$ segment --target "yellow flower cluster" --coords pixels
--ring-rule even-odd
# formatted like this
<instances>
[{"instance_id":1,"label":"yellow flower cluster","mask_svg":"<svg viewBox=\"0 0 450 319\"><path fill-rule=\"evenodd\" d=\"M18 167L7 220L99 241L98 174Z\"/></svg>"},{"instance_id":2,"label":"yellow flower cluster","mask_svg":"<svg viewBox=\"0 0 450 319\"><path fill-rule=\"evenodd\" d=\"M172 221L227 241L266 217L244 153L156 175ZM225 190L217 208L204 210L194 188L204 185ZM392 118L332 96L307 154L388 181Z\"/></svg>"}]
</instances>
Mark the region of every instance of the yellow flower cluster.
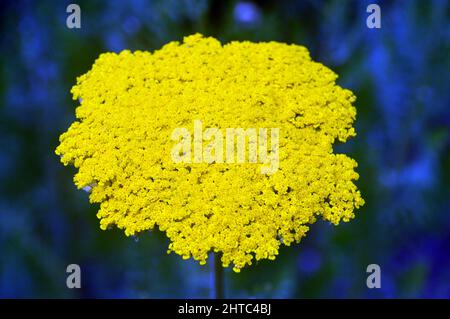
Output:
<instances>
[{"instance_id":1,"label":"yellow flower cluster","mask_svg":"<svg viewBox=\"0 0 450 319\"><path fill-rule=\"evenodd\" d=\"M354 217L353 211L365 203L354 183L358 176L354 169L358 163L345 155L333 153L333 143L336 139L343 142L356 134L352 125L356 115L353 93L336 85L336 74L321 64L312 61L306 47L273 42L264 43L234 42L223 45L216 39L196 34L185 38L183 43L171 42L153 53L139 51L101 54L90 71L78 78L77 85L72 88L73 98L82 101L76 110L77 121L62 135L56 153L65 165L71 164L79 169L74 179L78 188L91 187L90 202L101 204L97 215L102 229L115 224L128 236L157 227L166 234L171 241L168 252L172 251L187 259L192 257L204 265L210 251L221 252L223 267L231 265L236 272L256 259L275 259L281 244L288 245L299 242L318 217L337 225L341 221L347 222ZM279 170L273 175L260 174L261 163L174 163L171 157L172 142L171 133L177 127L188 127L192 132L194 119L202 121L203 127L234 128L279 128Z\"/></svg>"}]
</instances>

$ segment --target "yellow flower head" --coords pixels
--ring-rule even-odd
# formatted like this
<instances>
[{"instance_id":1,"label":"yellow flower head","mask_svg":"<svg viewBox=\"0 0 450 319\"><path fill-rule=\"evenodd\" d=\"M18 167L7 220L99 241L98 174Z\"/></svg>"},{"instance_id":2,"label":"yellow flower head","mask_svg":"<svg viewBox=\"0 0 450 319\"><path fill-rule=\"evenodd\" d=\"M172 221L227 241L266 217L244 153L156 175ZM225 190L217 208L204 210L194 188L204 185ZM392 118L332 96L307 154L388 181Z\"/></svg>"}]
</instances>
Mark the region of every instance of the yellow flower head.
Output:
<instances>
[{"instance_id":1,"label":"yellow flower head","mask_svg":"<svg viewBox=\"0 0 450 319\"><path fill-rule=\"evenodd\" d=\"M65 165L72 164L79 169L74 179L78 188L90 187L90 202L100 204L98 216L102 230L112 225L124 230L127 236L158 227L172 240L168 248L186 259L192 257L204 265L210 251L221 252L223 267L232 264L235 272L259 259L275 259L281 244L288 245L301 240L318 216L334 224L354 218L353 210L365 204L354 182L359 176L354 170L358 163L345 155L332 153L335 139L343 142L356 134L352 125L356 115L353 93L336 85L336 74L321 64L312 61L305 47L274 42L263 43L235 42L223 45L215 39L196 34L185 38L183 43L171 42L155 52L128 51L101 54L89 72L79 77L76 86L72 87L73 98L82 101L76 110L77 121L60 137L60 144L56 151ZM203 129L216 128L225 135L226 128L278 128L279 164L274 174L261 174L262 163L247 162L175 162L171 154L174 146L172 132L181 126L193 133L195 120L201 121ZM200 143L206 148L209 142L203 137Z\"/></svg>"}]
</instances>

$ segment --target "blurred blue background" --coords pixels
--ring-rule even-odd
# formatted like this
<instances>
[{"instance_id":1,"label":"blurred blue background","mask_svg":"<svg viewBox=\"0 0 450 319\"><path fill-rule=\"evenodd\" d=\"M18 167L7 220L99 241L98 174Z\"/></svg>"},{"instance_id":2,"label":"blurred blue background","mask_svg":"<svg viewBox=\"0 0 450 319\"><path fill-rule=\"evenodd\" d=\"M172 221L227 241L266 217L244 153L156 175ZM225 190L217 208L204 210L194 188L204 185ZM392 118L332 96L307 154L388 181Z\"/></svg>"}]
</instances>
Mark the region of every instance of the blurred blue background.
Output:
<instances>
[{"instance_id":1,"label":"blurred blue background","mask_svg":"<svg viewBox=\"0 0 450 319\"><path fill-rule=\"evenodd\" d=\"M60 164L54 152L59 136L73 122L76 103L69 92L77 76L86 73L101 52L127 49L154 50L168 42L196 32L215 37L225 43L231 40L276 41L306 45L314 58L339 73L338 84L354 91L358 98L357 138L335 148L359 161L360 180L358 184L367 203L352 222L335 227L323 222L316 223L301 244L283 248L275 261L263 261L236 274L226 269L226 296L231 297L302 298L406 298L411 297L450 298L450 22L450 1L318 1L296 0L266 1L76 1L81 6L81 29L67 29L66 24L68 1L1 1L0 6L1 17L0 142L0 297L101 298L113 297L140 298L210 297L210 268L165 252L169 242L162 233L154 232L141 235L138 241L128 238L119 230L101 231L95 214L98 206L89 204L87 194L76 189L72 181L74 170ZM380 264L382 273L382 289L368 289L366 285L366 266L373 263ZM82 289L66 288L66 265L78 263L82 270ZM377 2L381 6L382 29L366 28L366 6Z\"/></svg>"}]
</instances>

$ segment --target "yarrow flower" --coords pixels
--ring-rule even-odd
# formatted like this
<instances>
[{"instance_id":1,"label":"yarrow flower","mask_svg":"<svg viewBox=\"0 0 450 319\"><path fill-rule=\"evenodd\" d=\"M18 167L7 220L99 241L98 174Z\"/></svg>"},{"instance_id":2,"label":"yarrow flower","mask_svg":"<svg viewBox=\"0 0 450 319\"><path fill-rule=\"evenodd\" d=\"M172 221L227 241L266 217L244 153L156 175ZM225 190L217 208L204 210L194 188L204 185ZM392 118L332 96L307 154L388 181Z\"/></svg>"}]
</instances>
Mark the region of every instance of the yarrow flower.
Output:
<instances>
[{"instance_id":1,"label":"yarrow flower","mask_svg":"<svg viewBox=\"0 0 450 319\"><path fill-rule=\"evenodd\" d=\"M364 201L353 181L357 180L356 161L342 154L333 154L333 143L337 140L343 142L356 134L353 125L356 114L354 93L335 84L337 75L320 63L312 61L306 47L273 42L264 43L234 42L223 45L216 39L197 34L185 37L183 43L171 42L153 53L139 51L101 54L90 71L79 77L72 90L73 98L82 101L75 111L77 119L61 137L56 153L65 165L73 164L78 169L74 181L77 187L90 189L90 203L101 203L97 216L103 231L114 224L129 236L158 227L171 240L168 249L187 259L191 257L205 265L210 251L220 252L224 268L231 265L236 272L256 259L275 259L281 244L288 246L304 237L310 226L319 217L336 225L342 221L347 222L354 217L354 209L363 205ZM175 128L184 127L193 130L194 119L202 121L203 127L232 128L279 128L279 169L273 174L260 174L261 163L193 163L173 162L171 155L173 144L171 134Z\"/></svg>"}]
</instances>

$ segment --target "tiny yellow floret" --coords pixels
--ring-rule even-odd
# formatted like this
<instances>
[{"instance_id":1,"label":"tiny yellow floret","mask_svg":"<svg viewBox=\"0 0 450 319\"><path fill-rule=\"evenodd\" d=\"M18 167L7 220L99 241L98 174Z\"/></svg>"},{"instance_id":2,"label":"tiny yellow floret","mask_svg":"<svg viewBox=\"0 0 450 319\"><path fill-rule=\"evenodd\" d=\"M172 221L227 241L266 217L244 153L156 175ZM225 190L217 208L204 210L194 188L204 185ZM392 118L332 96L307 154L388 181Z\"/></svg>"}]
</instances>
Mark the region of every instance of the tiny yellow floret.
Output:
<instances>
[{"instance_id":1,"label":"tiny yellow floret","mask_svg":"<svg viewBox=\"0 0 450 319\"><path fill-rule=\"evenodd\" d=\"M171 42L153 53L140 51L101 54L90 71L79 77L71 91L75 100L81 101L76 110L77 119L61 137L56 152L64 165L74 165L78 170L74 178L76 187L90 189L90 203L101 203L97 216L102 230L115 225L130 236L158 227L170 240L168 254L172 251L186 259L193 258L204 265L210 252L221 252L223 267L231 266L237 272L254 260L275 259L281 246L299 242L318 217L337 225L342 221L347 222L354 217L354 210L363 205L364 201L354 183L358 178L356 161L345 155L332 153L335 140L342 142L356 135L353 126L356 114L354 93L335 84L337 75L322 64L312 61L306 47L273 42L264 43L234 42L223 45L216 39L196 34L185 38L183 43ZM275 175L260 174L261 163L175 163L171 157L171 132L178 127L192 128L194 120L201 120L205 128L279 128L279 167Z\"/></svg>"}]
</instances>

